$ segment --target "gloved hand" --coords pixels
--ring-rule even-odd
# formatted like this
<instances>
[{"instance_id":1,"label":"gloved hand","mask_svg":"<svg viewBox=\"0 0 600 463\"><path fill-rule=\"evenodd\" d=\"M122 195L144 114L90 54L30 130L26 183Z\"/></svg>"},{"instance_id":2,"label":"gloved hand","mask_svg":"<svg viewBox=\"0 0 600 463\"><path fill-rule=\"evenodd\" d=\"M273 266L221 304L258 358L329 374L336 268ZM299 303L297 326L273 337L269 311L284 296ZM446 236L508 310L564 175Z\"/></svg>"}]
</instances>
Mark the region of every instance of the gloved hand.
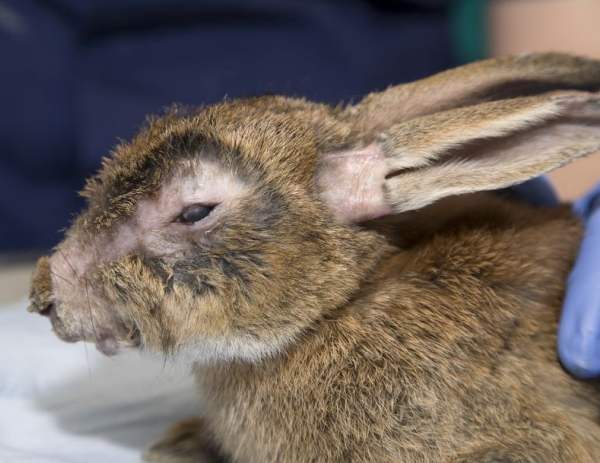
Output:
<instances>
[{"instance_id":1,"label":"gloved hand","mask_svg":"<svg viewBox=\"0 0 600 463\"><path fill-rule=\"evenodd\" d=\"M582 379L600 378L600 183L593 190L573 204L573 211L585 221L585 232L577 260L567 282L567 288L558 335L558 354L563 366L573 375ZM554 206L558 204L558 199L549 181L543 176L510 188L510 194L538 206Z\"/></svg>"},{"instance_id":2,"label":"gloved hand","mask_svg":"<svg viewBox=\"0 0 600 463\"><path fill-rule=\"evenodd\" d=\"M582 198L575 202L573 206L574 212L585 221L585 232L577 260L568 280L567 289L558 335L558 349L559 357L564 367L575 376L582 379L589 379L600 376L600 183L595 188Z\"/></svg>"}]
</instances>

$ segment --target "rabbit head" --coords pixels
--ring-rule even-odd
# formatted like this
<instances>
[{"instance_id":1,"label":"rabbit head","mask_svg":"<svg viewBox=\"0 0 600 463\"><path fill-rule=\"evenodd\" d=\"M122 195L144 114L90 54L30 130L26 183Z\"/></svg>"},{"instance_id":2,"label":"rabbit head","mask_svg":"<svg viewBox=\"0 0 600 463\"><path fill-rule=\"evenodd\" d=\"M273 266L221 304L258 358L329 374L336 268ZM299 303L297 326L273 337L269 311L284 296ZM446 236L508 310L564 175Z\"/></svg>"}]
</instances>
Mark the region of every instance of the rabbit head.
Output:
<instances>
[{"instance_id":1,"label":"rabbit head","mask_svg":"<svg viewBox=\"0 0 600 463\"><path fill-rule=\"evenodd\" d=\"M317 156L317 144L337 143L345 134L343 126L335 120L328 108L276 96L225 103L191 113L175 109L166 116L152 121L131 143L120 145L82 192L89 203L85 211L77 218L51 257L40 259L33 283L32 308L51 317L55 332L64 340L93 340L103 352L114 353L120 346L141 344L149 350L167 353L192 352L199 359L257 358L274 353L290 342L326 311L339 306L352 295L382 246L376 239L341 225L332 224L324 205L314 195L312 184ZM318 141L311 126L318 124L320 132Z\"/></svg>"},{"instance_id":2,"label":"rabbit head","mask_svg":"<svg viewBox=\"0 0 600 463\"><path fill-rule=\"evenodd\" d=\"M459 68L421 81L372 94L354 106L333 108L299 99L270 96L227 102L194 111L177 109L151 121L130 143L120 144L82 191L88 202L51 256L40 258L32 281L31 310L49 316L56 334L66 341L89 340L109 355L126 345L167 354L190 353L195 361L234 360L254 361L277 353L309 332L316 320L331 317L369 281L373 269L392 248L382 236L360 225L365 221L423 207L446 196L505 187L533 177L600 148L600 96L592 92L600 88L600 63L562 55L546 54L491 60Z\"/></svg>"}]
</instances>

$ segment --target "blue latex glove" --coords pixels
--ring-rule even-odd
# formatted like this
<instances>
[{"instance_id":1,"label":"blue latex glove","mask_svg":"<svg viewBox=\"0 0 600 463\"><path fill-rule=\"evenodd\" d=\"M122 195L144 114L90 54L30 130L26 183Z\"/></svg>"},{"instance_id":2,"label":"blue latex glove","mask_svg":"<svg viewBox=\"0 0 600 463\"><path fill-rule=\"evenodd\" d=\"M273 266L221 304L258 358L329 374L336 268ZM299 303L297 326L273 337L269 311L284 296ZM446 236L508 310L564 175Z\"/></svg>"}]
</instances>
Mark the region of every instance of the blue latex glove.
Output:
<instances>
[{"instance_id":1,"label":"blue latex glove","mask_svg":"<svg viewBox=\"0 0 600 463\"><path fill-rule=\"evenodd\" d=\"M600 378L600 183L595 188L573 205L574 212L586 222L586 229L577 260L567 282L567 288L558 336L558 353L563 366L573 375L582 379ZM508 193L537 206L554 206L558 204L558 199L549 181L543 176L511 188Z\"/></svg>"},{"instance_id":2,"label":"blue latex glove","mask_svg":"<svg viewBox=\"0 0 600 463\"><path fill-rule=\"evenodd\" d=\"M589 379L600 376L600 183L592 191L582 198L574 203L573 210L587 223L584 236L576 263L568 279L567 291L558 334L558 351L559 357L564 367L575 376L582 379Z\"/></svg>"}]
</instances>

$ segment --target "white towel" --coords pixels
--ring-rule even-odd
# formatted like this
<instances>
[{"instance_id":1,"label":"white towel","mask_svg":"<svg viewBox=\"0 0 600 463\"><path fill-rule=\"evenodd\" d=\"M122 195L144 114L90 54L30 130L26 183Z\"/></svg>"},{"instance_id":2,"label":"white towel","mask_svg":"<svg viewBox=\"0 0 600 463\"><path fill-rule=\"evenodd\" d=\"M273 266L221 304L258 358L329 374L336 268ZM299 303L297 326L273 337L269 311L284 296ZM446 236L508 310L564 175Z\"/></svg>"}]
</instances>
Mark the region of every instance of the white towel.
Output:
<instances>
[{"instance_id":1,"label":"white towel","mask_svg":"<svg viewBox=\"0 0 600 463\"><path fill-rule=\"evenodd\" d=\"M194 415L199 403L195 399L192 379L188 374L157 359L146 358L134 351L111 358L105 357L98 353L93 345L69 344L60 341L52 334L49 319L26 312L24 302L10 307L0 307L0 463L118 463L139 462L142 451L177 420Z\"/></svg>"}]
</instances>

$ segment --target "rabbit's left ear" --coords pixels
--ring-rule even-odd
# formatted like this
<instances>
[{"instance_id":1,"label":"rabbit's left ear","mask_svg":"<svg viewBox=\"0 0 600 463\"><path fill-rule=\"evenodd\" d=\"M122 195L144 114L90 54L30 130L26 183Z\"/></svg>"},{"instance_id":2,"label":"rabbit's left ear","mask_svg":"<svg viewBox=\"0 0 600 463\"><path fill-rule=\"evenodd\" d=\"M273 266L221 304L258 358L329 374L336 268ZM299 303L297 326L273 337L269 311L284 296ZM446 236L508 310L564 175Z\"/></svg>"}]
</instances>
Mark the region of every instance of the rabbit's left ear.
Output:
<instances>
[{"instance_id":1,"label":"rabbit's left ear","mask_svg":"<svg viewBox=\"0 0 600 463\"><path fill-rule=\"evenodd\" d=\"M519 183L561 166L575 159L600 150L600 94L583 92L556 92L534 96L500 100L440 112L396 124L381 132L372 143L362 147L322 155L318 169L317 182L322 198L338 220L346 222L359 222L389 214L418 209L446 196L502 188Z\"/></svg>"}]
</instances>

